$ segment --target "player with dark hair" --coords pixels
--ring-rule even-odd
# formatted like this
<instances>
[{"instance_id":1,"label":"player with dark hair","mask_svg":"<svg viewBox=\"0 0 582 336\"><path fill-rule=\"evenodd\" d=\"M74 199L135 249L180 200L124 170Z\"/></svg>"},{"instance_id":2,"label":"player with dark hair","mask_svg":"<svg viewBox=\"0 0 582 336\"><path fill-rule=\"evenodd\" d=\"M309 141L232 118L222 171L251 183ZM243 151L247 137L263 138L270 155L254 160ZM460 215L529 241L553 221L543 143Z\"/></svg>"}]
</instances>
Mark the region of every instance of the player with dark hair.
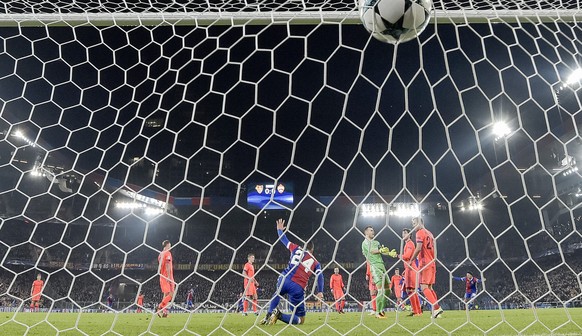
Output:
<instances>
[{"instance_id":1,"label":"player with dark hair","mask_svg":"<svg viewBox=\"0 0 582 336\"><path fill-rule=\"evenodd\" d=\"M258 308L258 301L257 288L259 285L254 276L255 272L253 264L255 260L255 256L252 252L247 255L247 262L244 266L242 273L244 278L244 293L245 299L243 302L243 315L247 316L248 304L251 300L252 302L254 314L258 315L257 306Z\"/></svg>"},{"instance_id":2,"label":"player with dark hair","mask_svg":"<svg viewBox=\"0 0 582 336\"><path fill-rule=\"evenodd\" d=\"M319 300L323 300L324 279L320 264L313 255L314 247L313 242L308 242L306 247L307 251L298 245L289 241L284 232L286 229L284 219L278 219L276 222L278 235L281 242L291 253L290 260L287 267L278 278L276 291L272 299L266 316L261 322L261 324L275 324L278 319L289 324L304 324L306 312L304 303L305 297L305 290L310 276L314 273L317 277L317 292L316 296ZM281 296L286 294L288 295L288 299L292 313L290 314L284 314L277 309Z\"/></svg>"},{"instance_id":3,"label":"player with dark hair","mask_svg":"<svg viewBox=\"0 0 582 336\"><path fill-rule=\"evenodd\" d=\"M171 243L167 240L162 241L163 250L158 257L159 264L160 284L161 290L163 294L163 298L161 302L158 306L158 310L157 315L160 317L167 317L168 314L167 309L168 306L173 297L175 290L175 284L174 280L173 273L172 255L170 251L171 247Z\"/></svg>"},{"instance_id":4,"label":"player with dark hair","mask_svg":"<svg viewBox=\"0 0 582 336\"><path fill-rule=\"evenodd\" d=\"M345 305L345 297L344 288L345 288L342 276L339 272L339 268L335 266L334 270L334 274L331 275L330 280L330 288L334 297L335 304L336 310L339 314L344 314L343 309Z\"/></svg>"},{"instance_id":5,"label":"player with dark hair","mask_svg":"<svg viewBox=\"0 0 582 336\"><path fill-rule=\"evenodd\" d=\"M466 290L464 298L464 301L468 310L472 309L474 300L477 294L477 284L482 282L486 279L479 279L473 276L472 272L467 272L465 277L453 277L454 280L463 281L465 282Z\"/></svg>"},{"instance_id":6,"label":"player with dark hair","mask_svg":"<svg viewBox=\"0 0 582 336\"><path fill-rule=\"evenodd\" d=\"M371 226L367 226L364 230L365 239L362 243L362 252L367 261L370 263L370 267L371 275L378 291L376 299L376 318L385 319L384 309L386 305L386 301L390 294L390 282L386 275L386 271L382 257L382 255L387 255L393 258L397 258L397 254L396 250L390 250L386 247L380 245L378 241L374 240L375 232Z\"/></svg>"},{"instance_id":7,"label":"player with dark hair","mask_svg":"<svg viewBox=\"0 0 582 336\"><path fill-rule=\"evenodd\" d=\"M402 236L404 240L404 247L402 255L404 266L404 286L406 294L409 299L413 316L420 316L422 313L422 309L416 288L418 287L417 278L417 259L410 263L416 247L410 237L410 230L406 227L402 232Z\"/></svg>"},{"instance_id":8,"label":"player with dark hair","mask_svg":"<svg viewBox=\"0 0 582 336\"><path fill-rule=\"evenodd\" d=\"M438 298L433 288L436 276L436 261L435 257L436 246L433 234L425 228L423 219L419 217L412 218L412 223L416 231L416 247L412 257L408 264L411 265L418 256L419 268L419 281L421 289L427 300L432 306L432 317L436 318L443 313L443 310L438 303Z\"/></svg>"},{"instance_id":9,"label":"player with dark hair","mask_svg":"<svg viewBox=\"0 0 582 336\"><path fill-rule=\"evenodd\" d=\"M44 284L44 282L41 278L41 274L39 273L35 281L33 281L31 289L31 296L30 311L38 311L40 306L40 301L43 288Z\"/></svg>"}]
</instances>

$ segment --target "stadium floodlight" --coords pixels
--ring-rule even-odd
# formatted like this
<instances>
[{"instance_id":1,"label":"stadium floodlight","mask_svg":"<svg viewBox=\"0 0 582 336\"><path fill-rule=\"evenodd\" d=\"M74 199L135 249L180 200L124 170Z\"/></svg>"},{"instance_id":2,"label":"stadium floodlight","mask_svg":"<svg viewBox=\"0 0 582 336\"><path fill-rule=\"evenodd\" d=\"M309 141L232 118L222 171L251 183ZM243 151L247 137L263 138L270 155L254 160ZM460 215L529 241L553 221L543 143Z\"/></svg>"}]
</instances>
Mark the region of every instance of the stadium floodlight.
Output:
<instances>
[{"instance_id":1,"label":"stadium floodlight","mask_svg":"<svg viewBox=\"0 0 582 336\"><path fill-rule=\"evenodd\" d=\"M582 79L582 68L577 68L579 69L574 70L568 77L566 81L566 85L572 85L576 83L579 83Z\"/></svg>"},{"instance_id":2,"label":"stadium floodlight","mask_svg":"<svg viewBox=\"0 0 582 336\"><path fill-rule=\"evenodd\" d=\"M360 212L362 216L367 217L378 217L385 216L386 214L386 207L384 203L369 203L367 204L362 204L360 207Z\"/></svg>"},{"instance_id":3,"label":"stadium floodlight","mask_svg":"<svg viewBox=\"0 0 582 336\"><path fill-rule=\"evenodd\" d=\"M398 217L419 217L421 214L419 205L415 203L406 203L402 204L396 204L395 209L390 211L390 215Z\"/></svg>"},{"instance_id":4,"label":"stadium floodlight","mask_svg":"<svg viewBox=\"0 0 582 336\"><path fill-rule=\"evenodd\" d=\"M480 200L479 197L471 196L468 200L468 206L467 204L466 206L464 202L461 202L460 209L462 211L468 210L471 211L479 211L483 209L483 205Z\"/></svg>"},{"instance_id":5,"label":"stadium floodlight","mask_svg":"<svg viewBox=\"0 0 582 336\"><path fill-rule=\"evenodd\" d=\"M502 138L506 137L511 133L511 129L509 127L505 122L501 121L493 123L493 134L495 138L496 141Z\"/></svg>"},{"instance_id":6,"label":"stadium floodlight","mask_svg":"<svg viewBox=\"0 0 582 336\"><path fill-rule=\"evenodd\" d=\"M145 208L144 213L149 216L159 215L160 214L164 213L164 210L160 208L146 207Z\"/></svg>"},{"instance_id":7,"label":"stadium floodlight","mask_svg":"<svg viewBox=\"0 0 582 336\"><path fill-rule=\"evenodd\" d=\"M28 145L32 147L36 147L36 143L27 137L26 136L21 130L16 130L13 135L13 136L26 142L27 144Z\"/></svg>"},{"instance_id":8,"label":"stadium floodlight","mask_svg":"<svg viewBox=\"0 0 582 336\"><path fill-rule=\"evenodd\" d=\"M115 204L116 208L123 209L134 209L145 208L146 206L145 204L137 202L118 202Z\"/></svg>"}]
</instances>

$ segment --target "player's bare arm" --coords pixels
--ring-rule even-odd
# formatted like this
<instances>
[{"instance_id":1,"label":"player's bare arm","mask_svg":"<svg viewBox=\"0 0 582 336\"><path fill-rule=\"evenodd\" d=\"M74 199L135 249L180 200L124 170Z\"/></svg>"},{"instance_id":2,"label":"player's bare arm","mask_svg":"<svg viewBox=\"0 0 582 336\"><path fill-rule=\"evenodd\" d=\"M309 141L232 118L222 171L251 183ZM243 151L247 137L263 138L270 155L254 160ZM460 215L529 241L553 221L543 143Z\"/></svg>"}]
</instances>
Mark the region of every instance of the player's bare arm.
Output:
<instances>
[{"instance_id":1,"label":"player's bare arm","mask_svg":"<svg viewBox=\"0 0 582 336\"><path fill-rule=\"evenodd\" d=\"M408 262L409 265L412 265L412 262L417 258L420 253L423 244L417 242L416 245L416 247L414 251L412 256Z\"/></svg>"}]
</instances>

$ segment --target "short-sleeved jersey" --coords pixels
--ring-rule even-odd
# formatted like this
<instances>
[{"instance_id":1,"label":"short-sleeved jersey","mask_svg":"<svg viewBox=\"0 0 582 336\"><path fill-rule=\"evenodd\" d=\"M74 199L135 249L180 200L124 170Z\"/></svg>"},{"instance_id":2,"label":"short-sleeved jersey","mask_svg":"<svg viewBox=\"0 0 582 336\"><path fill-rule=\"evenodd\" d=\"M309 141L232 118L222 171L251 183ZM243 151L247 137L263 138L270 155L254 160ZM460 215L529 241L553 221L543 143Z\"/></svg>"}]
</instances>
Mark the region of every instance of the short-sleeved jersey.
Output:
<instances>
[{"instance_id":1,"label":"short-sleeved jersey","mask_svg":"<svg viewBox=\"0 0 582 336\"><path fill-rule=\"evenodd\" d=\"M193 291L189 290L191 291L188 291L187 297L187 301L192 301L193 297Z\"/></svg>"},{"instance_id":2,"label":"short-sleeved jersey","mask_svg":"<svg viewBox=\"0 0 582 336\"><path fill-rule=\"evenodd\" d=\"M248 276L244 278L245 285L249 279L253 279L255 274L254 267L250 262L247 262L244 266L243 270L246 272L246 276Z\"/></svg>"},{"instance_id":3,"label":"short-sleeved jersey","mask_svg":"<svg viewBox=\"0 0 582 336\"><path fill-rule=\"evenodd\" d=\"M417 231L416 236L416 242L422 244L422 247L418 257L419 261L419 267L423 267L429 264L435 260L434 247L434 238L431 232L424 228Z\"/></svg>"},{"instance_id":4,"label":"short-sleeved jersey","mask_svg":"<svg viewBox=\"0 0 582 336\"><path fill-rule=\"evenodd\" d=\"M32 291L33 295L36 294L41 293L43 288L44 282L43 280L35 280L34 282L33 280Z\"/></svg>"},{"instance_id":5,"label":"short-sleeved jersey","mask_svg":"<svg viewBox=\"0 0 582 336\"><path fill-rule=\"evenodd\" d=\"M172 255L170 251L169 250L167 251L162 251L159 256L158 259L160 266L160 275L168 279L173 280L173 272ZM168 267L167 267L169 264L169 272L167 271Z\"/></svg>"},{"instance_id":6,"label":"short-sleeved jersey","mask_svg":"<svg viewBox=\"0 0 582 336\"><path fill-rule=\"evenodd\" d=\"M302 287L302 288L306 288L310 275L315 273L316 268L320 269L319 263L308 251L304 251L301 247L296 244L289 242L287 246L291 253L290 260L286 269L281 273L285 276Z\"/></svg>"},{"instance_id":7,"label":"short-sleeved jersey","mask_svg":"<svg viewBox=\"0 0 582 336\"><path fill-rule=\"evenodd\" d=\"M405 244L404 247L402 257L406 269L410 267L408 264L413 255L415 250L415 246L412 240L408 240ZM415 265L415 263L414 262L413 265L413 270Z\"/></svg>"},{"instance_id":8,"label":"short-sleeved jersey","mask_svg":"<svg viewBox=\"0 0 582 336\"><path fill-rule=\"evenodd\" d=\"M330 278L330 288L333 289L340 289L344 288L344 286L343 279L341 274L332 274Z\"/></svg>"},{"instance_id":9,"label":"short-sleeved jersey","mask_svg":"<svg viewBox=\"0 0 582 336\"><path fill-rule=\"evenodd\" d=\"M372 254L371 251L375 250L379 250L380 246L379 242L375 240L373 240L365 239L362 243L362 252L367 261L372 265L370 266L382 265L383 267L383 260L381 254Z\"/></svg>"},{"instance_id":10,"label":"short-sleeved jersey","mask_svg":"<svg viewBox=\"0 0 582 336\"><path fill-rule=\"evenodd\" d=\"M139 305L143 305L143 303L144 295L138 295L137 300L137 304Z\"/></svg>"},{"instance_id":11,"label":"short-sleeved jersey","mask_svg":"<svg viewBox=\"0 0 582 336\"><path fill-rule=\"evenodd\" d=\"M393 287L395 291L399 291L400 289L399 285L402 279L402 276L400 275L393 275L391 278L391 282L390 286L391 288Z\"/></svg>"}]
</instances>

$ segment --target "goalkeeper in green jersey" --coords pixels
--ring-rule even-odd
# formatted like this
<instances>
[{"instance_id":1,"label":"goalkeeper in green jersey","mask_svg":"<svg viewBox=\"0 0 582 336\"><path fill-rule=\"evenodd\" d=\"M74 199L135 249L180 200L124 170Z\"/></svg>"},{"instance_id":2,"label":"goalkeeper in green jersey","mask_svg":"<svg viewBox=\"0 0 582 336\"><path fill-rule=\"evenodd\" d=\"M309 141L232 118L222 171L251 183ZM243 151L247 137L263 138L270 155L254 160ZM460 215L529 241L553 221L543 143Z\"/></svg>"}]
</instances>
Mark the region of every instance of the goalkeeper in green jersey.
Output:
<instances>
[{"instance_id":1,"label":"goalkeeper in green jersey","mask_svg":"<svg viewBox=\"0 0 582 336\"><path fill-rule=\"evenodd\" d=\"M373 281L377 287L378 293L376 297L376 318L382 319L386 318L383 310L386 306L386 301L390 294L390 282L386 274L386 269L381 255L386 255L396 259L397 253L395 249L389 250L389 248L382 245L376 240L374 240L375 232L371 226L367 226L364 230L365 239L362 243L362 252L366 259L370 264L370 270Z\"/></svg>"}]
</instances>

